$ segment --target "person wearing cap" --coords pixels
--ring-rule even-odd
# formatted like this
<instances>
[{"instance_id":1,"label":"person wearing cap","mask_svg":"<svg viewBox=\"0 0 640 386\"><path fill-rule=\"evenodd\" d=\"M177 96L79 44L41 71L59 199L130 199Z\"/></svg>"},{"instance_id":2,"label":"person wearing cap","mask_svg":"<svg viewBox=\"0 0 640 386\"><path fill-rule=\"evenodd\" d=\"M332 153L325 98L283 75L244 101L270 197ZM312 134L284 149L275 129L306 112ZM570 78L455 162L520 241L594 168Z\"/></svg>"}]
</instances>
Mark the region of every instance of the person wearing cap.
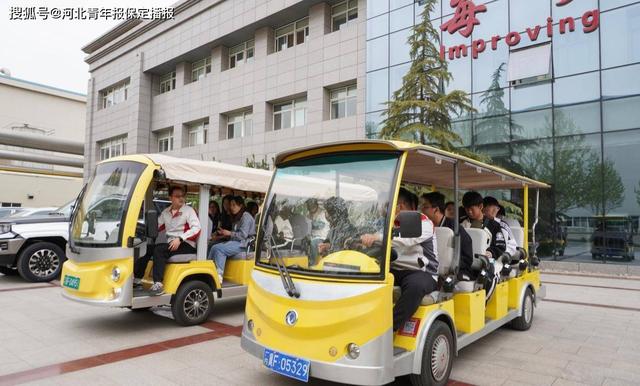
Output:
<instances>
[{"instance_id":1,"label":"person wearing cap","mask_svg":"<svg viewBox=\"0 0 640 386\"><path fill-rule=\"evenodd\" d=\"M425 193L421 196L422 202L420 209L422 213L430 219L436 227L446 227L455 232L455 219L447 217L445 214L446 210L445 197L442 193L438 192ZM460 242L460 264L457 277L461 280L475 280L477 275L471 268L473 261L473 250L471 237L461 225L459 228Z\"/></svg>"},{"instance_id":2,"label":"person wearing cap","mask_svg":"<svg viewBox=\"0 0 640 386\"><path fill-rule=\"evenodd\" d=\"M506 243L506 252L511 256L515 256L517 249L517 244L514 236L512 231L510 227L505 221L498 217L499 212L501 207L497 199L491 196L486 196L483 200L483 213L486 218L493 220L499 223L501 227Z\"/></svg>"},{"instance_id":3,"label":"person wearing cap","mask_svg":"<svg viewBox=\"0 0 640 386\"><path fill-rule=\"evenodd\" d=\"M506 250L506 238L499 223L493 219L487 218L484 214L484 205L483 198L478 192L470 191L464 194L462 201L468 218L461 223L463 227L470 228L485 229L491 236L491 243L485 254L486 256L494 259L500 257Z\"/></svg>"}]
</instances>

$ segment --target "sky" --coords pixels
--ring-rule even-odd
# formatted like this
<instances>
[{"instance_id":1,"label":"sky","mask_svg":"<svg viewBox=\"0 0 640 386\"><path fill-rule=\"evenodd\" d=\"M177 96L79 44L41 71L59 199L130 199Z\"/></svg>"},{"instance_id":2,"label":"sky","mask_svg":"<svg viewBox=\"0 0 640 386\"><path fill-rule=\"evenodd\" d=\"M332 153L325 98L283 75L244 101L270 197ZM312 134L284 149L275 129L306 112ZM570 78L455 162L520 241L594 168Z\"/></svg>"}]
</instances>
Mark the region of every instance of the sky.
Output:
<instances>
[{"instance_id":1,"label":"sky","mask_svg":"<svg viewBox=\"0 0 640 386\"><path fill-rule=\"evenodd\" d=\"M86 55L80 48L122 22L122 20L54 20L50 18L46 20L10 20L10 7L33 7L64 8L68 7L79 8L113 8L117 7L132 8L169 7L178 0L111 0L107 1L89 0L0 0L0 67L9 69L12 77L18 78L79 93L86 95L89 65L84 62Z\"/></svg>"}]
</instances>

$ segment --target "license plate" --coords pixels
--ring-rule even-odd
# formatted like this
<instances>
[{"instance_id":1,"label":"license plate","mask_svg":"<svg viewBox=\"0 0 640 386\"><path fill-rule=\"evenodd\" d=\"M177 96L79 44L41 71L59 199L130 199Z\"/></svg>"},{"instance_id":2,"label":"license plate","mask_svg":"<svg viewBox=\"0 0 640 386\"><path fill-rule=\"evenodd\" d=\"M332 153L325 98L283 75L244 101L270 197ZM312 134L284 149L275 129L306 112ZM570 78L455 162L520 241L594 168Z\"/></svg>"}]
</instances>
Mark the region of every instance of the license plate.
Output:
<instances>
[{"instance_id":1,"label":"license plate","mask_svg":"<svg viewBox=\"0 0 640 386\"><path fill-rule=\"evenodd\" d=\"M310 361L304 359L298 358L274 351L265 348L263 358L263 362L266 367L275 372L301 381L308 382L309 378Z\"/></svg>"},{"instance_id":2,"label":"license plate","mask_svg":"<svg viewBox=\"0 0 640 386\"><path fill-rule=\"evenodd\" d=\"M80 279L80 278L74 276L66 275L65 276L63 282L63 286L66 287L77 290L79 289Z\"/></svg>"}]
</instances>

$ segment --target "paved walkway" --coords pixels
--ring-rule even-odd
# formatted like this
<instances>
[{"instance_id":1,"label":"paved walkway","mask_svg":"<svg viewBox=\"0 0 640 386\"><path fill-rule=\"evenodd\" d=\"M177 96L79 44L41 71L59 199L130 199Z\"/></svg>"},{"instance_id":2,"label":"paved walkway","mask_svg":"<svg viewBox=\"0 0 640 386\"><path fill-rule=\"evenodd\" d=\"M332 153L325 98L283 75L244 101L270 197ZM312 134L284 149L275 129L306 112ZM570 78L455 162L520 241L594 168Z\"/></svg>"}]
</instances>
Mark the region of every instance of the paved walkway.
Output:
<instances>
[{"instance_id":1,"label":"paved walkway","mask_svg":"<svg viewBox=\"0 0 640 386\"><path fill-rule=\"evenodd\" d=\"M216 313L211 322L201 326L185 328L176 326L167 310L152 312L133 312L129 310L94 308L64 300L55 286L26 284L19 279L0 276L0 364L0 385L26 382L30 384L99 385L133 384L174 385L214 384L223 385L292 385L298 383L270 372L259 361L240 350L238 334L242 322L244 299L222 300L216 304ZM547 283L547 298L536 310L534 325L528 332L520 332L503 328L463 350L455 363L451 379L476 385L640 385L640 282L630 280L543 274L543 281ZM332 383L312 380L311 385L328 385ZM398 380L396 384L406 384L406 380Z\"/></svg>"}]
</instances>

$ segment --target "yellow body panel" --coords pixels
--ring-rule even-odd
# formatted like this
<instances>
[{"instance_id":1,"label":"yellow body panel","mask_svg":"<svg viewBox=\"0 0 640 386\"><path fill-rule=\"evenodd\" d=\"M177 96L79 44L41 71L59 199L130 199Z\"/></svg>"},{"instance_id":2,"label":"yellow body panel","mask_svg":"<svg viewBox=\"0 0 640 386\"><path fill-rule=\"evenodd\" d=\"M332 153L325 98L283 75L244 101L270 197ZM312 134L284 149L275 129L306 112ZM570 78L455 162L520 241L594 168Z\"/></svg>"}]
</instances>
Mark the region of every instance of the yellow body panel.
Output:
<instances>
[{"instance_id":1,"label":"yellow body panel","mask_svg":"<svg viewBox=\"0 0 640 386\"><path fill-rule=\"evenodd\" d=\"M192 261L188 263L178 264L167 264L163 280L165 293L175 294L179 286L186 277L199 274L203 274L209 276L214 281L216 288L220 288L220 284L216 272L215 264L210 260L205 260L201 261Z\"/></svg>"},{"instance_id":2,"label":"yellow body panel","mask_svg":"<svg viewBox=\"0 0 640 386\"><path fill-rule=\"evenodd\" d=\"M485 290L481 290L470 293L459 293L454 295L453 297L455 313L455 322L457 330L466 333L473 333L482 329L485 324Z\"/></svg>"},{"instance_id":3,"label":"yellow body panel","mask_svg":"<svg viewBox=\"0 0 640 386\"><path fill-rule=\"evenodd\" d=\"M245 260L227 259L223 276L225 281L229 281L237 284L246 285L250 282L251 272L255 264L253 259L249 260Z\"/></svg>"},{"instance_id":4,"label":"yellow body panel","mask_svg":"<svg viewBox=\"0 0 640 386\"><path fill-rule=\"evenodd\" d=\"M361 346L385 333L392 328L392 287L390 283L380 283L381 287L360 295L335 300L309 301L279 296L264 290L252 280L249 285L245 316L246 320L253 320L254 324L253 332L259 344L272 349L296 355L309 360L333 362L345 356L348 343L355 343ZM285 324L285 314L293 308L298 314L298 321L294 328ZM332 284L328 283L326 291L330 291ZM345 286L349 285L356 286L361 284L346 284L339 284ZM312 281L318 285L322 282ZM297 284L303 280L296 280Z\"/></svg>"},{"instance_id":5,"label":"yellow body panel","mask_svg":"<svg viewBox=\"0 0 640 386\"><path fill-rule=\"evenodd\" d=\"M358 272L365 273L371 273L375 274L380 273L380 266L376 260L361 252L353 250L343 250L331 254L321 259L317 265L313 267L315 269L324 270L324 265L328 263L328 266L335 265L336 267L343 266L358 268Z\"/></svg>"},{"instance_id":6,"label":"yellow body panel","mask_svg":"<svg viewBox=\"0 0 640 386\"><path fill-rule=\"evenodd\" d=\"M495 320L500 319L507 315L508 311L509 293L509 282L502 282L497 285L491 298L489 302L486 307L486 317Z\"/></svg>"},{"instance_id":7,"label":"yellow body panel","mask_svg":"<svg viewBox=\"0 0 640 386\"><path fill-rule=\"evenodd\" d=\"M524 284L524 280L522 276L518 277L512 278L508 281L509 285L508 306L509 309L516 309L520 307L520 297L522 289Z\"/></svg>"},{"instance_id":8,"label":"yellow body panel","mask_svg":"<svg viewBox=\"0 0 640 386\"><path fill-rule=\"evenodd\" d=\"M416 336L414 337L406 336L396 333L394 337L394 347L399 347L409 351L413 351L417 348L418 340L417 338L421 336L421 332L426 328L426 321L432 313L438 310L444 310L455 322L454 313L454 302L452 299L441 303L425 306L420 306L411 318L420 319L420 325Z\"/></svg>"},{"instance_id":9,"label":"yellow body panel","mask_svg":"<svg viewBox=\"0 0 640 386\"><path fill-rule=\"evenodd\" d=\"M81 263L67 260L63 266L61 280L64 280L65 275L73 276L80 279L80 284L78 290L62 287L67 294L80 299L107 301L114 299L114 290L121 288L133 271L133 267L132 258L121 259L95 262ZM119 282L115 282L111 279L112 269L117 266L121 271Z\"/></svg>"}]
</instances>

